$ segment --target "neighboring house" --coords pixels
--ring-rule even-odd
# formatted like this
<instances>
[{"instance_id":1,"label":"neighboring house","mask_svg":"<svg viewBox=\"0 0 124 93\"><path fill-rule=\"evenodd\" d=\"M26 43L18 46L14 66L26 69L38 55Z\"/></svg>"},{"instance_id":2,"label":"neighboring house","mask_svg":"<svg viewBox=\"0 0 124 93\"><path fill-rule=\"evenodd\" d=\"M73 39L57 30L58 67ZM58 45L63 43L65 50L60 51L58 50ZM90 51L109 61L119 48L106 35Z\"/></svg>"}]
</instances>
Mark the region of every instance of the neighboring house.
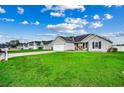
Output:
<instances>
[{"instance_id":1,"label":"neighboring house","mask_svg":"<svg viewBox=\"0 0 124 93\"><path fill-rule=\"evenodd\" d=\"M28 44L29 43L20 43L20 45L16 48L19 49L25 49L23 50L29 49Z\"/></svg>"},{"instance_id":2,"label":"neighboring house","mask_svg":"<svg viewBox=\"0 0 124 93\"><path fill-rule=\"evenodd\" d=\"M44 51L45 50L53 50L53 42L52 44L53 40L49 40L51 41L42 41Z\"/></svg>"},{"instance_id":3,"label":"neighboring house","mask_svg":"<svg viewBox=\"0 0 124 93\"><path fill-rule=\"evenodd\" d=\"M42 42L40 41L31 41L33 42L28 42L28 48L31 49L42 49L43 45L42 47Z\"/></svg>"},{"instance_id":4,"label":"neighboring house","mask_svg":"<svg viewBox=\"0 0 124 93\"><path fill-rule=\"evenodd\" d=\"M73 50L88 51L98 51L105 52L110 48L112 47L112 41L109 40L109 39L93 34L84 34L86 35L82 35L73 37L68 37L58 36L53 42L53 50L56 51L66 51Z\"/></svg>"},{"instance_id":5,"label":"neighboring house","mask_svg":"<svg viewBox=\"0 0 124 93\"><path fill-rule=\"evenodd\" d=\"M117 48L119 52L120 51L124 51L124 44L115 44L117 45L113 45L112 47Z\"/></svg>"},{"instance_id":6,"label":"neighboring house","mask_svg":"<svg viewBox=\"0 0 124 93\"><path fill-rule=\"evenodd\" d=\"M52 45L52 40L48 41L33 41L26 43L21 43L18 47L18 49L41 49L48 50L52 50L53 44Z\"/></svg>"},{"instance_id":7,"label":"neighboring house","mask_svg":"<svg viewBox=\"0 0 124 93\"><path fill-rule=\"evenodd\" d=\"M20 43L20 45L16 48L21 49L42 49L43 47L43 46L41 41L30 41L32 42L24 43Z\"/></svg>"}]
</instances>

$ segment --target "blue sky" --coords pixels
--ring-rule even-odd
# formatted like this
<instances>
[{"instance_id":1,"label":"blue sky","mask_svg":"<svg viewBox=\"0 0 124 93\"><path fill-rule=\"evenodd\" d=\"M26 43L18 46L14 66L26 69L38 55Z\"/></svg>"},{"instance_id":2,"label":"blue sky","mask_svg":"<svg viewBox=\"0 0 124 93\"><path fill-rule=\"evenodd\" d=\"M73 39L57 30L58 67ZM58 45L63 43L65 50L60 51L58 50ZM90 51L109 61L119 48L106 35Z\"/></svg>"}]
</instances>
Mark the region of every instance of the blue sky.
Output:
<instances>
[{"instance_id":1,"label":"blue sky","mask_svg":"<svg viewBox=\"0 0 124 93\"><path fill-rule=\"evenodd\" d=\"M35 40L47 40L54 39L56 36L61 35L67 36L74 35L80 35L90 33L92 33L108 37L112 39L117 39L113 41L119 42L118 41L124 42L124 26L123 28L124 22L124 6L103 6L97 5L87 6L89 5L84 6L80 5L68 6L62 6L64 5L58 6L54 6L56 5L50 6L37 5L29 6L30 5L25 6L15 5L17 6L11 5L8 5L4 6L0 6L0 42L5 42L14 39L18 39L26 41Z\"/></svg>"}]
</instances>

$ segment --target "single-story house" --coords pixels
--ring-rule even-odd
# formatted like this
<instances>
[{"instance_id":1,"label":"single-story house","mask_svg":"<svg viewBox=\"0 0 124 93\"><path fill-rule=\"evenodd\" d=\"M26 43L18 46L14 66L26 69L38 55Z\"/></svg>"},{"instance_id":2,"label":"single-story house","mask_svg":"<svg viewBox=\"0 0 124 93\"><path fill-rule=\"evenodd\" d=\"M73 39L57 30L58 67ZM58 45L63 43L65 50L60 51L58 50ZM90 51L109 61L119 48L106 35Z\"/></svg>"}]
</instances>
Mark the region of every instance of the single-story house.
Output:
<instances>
[{"instance_id":1,"label":"single-story house","mask_svg":"<svg viewBox=\"0 0 124 93\"><path fill-rule=\"evenodd\" d=\"M59 36L52 42L53 44L53 50L56 51L67 51L71 50L75 51L73 50L88 51L98 51L105 52L110 48L112 47L112 41L104 37L99 36L94 34L83 34L85 35L75 36L69 37Z\"/></svg>"},{"instance_id":2,"label":"single-story house","mask_svg":"<svg viewBox=\"0 0 124 93\"><path fill-rule=\"evenodd\" d=\"M53 46L52 44L52 40L48 41L33 41L25 43L20 43L20 45L16 48L21 49L41 49L48 50L52 50Z\"/></svg>"},{"instance_id":3,"label":"single-story house","mask_svg":"<svg viewBox=\"0 0 124 93\"><path fill-rule=\"evenodd\" d=\"M42 41L44 51L45 50L53 50L53 42L52 44L53 40L48 40L50 41Z\"/></svg>"},{"instance_id":4,"label":"single-story house","mask_svg":"<svg viewBox=\"0 0 124 93\"><path fill-rule=\"evenodd\" d=\"M42 42L40 41L31 41L33 42L28 42L28 48L31 49L42 49L43 45L42 47Z\"/></svg>"},{"instance_id":5,"label":"single-story house","mask_svg":"<svg viewBox=\"0 0 124 93\"><path fill-rule=\"evenodd\" d=\"M42 49L43 46L41 41L30 41L32 42L24 43L20 43L20 45L16 48L21 49Z\"/></svg>"},{"instance_id":6,"label":"single-story house","mask_svg":"<svg viewBox=\"0 0 124 93\"><path fill-rule=\"evenodd\" d=\"M114 44L116 45L112 45L112 47L117 48L119 52L120 51L124 51L124 44Z\"/></svg>"},{"instance_id":7,"label":"single-story house","mask_svg":"<svg viewBox=\"0 0 124 93\"><path fill-rule=\"evenodd\" d=\"M28 43L20 43L19 47L18 45L17 48L18 49L25 49L23 50L30 49L28 47Z\"/></svg>"}]
</instances>

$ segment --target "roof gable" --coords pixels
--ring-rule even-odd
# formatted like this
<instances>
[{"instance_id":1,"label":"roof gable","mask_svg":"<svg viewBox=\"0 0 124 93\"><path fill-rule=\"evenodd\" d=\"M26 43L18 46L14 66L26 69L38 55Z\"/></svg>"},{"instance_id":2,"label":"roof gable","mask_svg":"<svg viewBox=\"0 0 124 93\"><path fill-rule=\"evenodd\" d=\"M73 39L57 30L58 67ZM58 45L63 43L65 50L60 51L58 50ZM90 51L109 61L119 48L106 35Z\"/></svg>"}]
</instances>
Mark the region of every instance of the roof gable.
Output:
<instances>
[{"instance_id":1,"label":"roof gable","mask_svg":"<svg viewBox=\"0 0 124 93\"><path fill-rule=\"evenodd\" d=\"M83 34L85 35L75 36L70 37L58 36L60 37L67 42L73 43L76 42L80 42L89 36L93 35L105 40L111 43L112 43L112 41L104 37L98 36L100 35L90 34Z\"/></svg>"}]
</instances>

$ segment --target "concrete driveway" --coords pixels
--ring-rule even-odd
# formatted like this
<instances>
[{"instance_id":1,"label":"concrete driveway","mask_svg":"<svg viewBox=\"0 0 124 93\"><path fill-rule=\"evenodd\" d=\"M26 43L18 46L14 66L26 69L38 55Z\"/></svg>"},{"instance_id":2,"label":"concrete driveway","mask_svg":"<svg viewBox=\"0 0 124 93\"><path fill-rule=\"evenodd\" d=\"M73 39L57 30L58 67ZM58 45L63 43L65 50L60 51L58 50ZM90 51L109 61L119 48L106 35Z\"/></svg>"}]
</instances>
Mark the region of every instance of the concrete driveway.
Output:
<instances>
[{"instance_id":1,"label":"concrete driveway","mask_svg":"<svg viewBox=\"0 0 124 93\"><path fill-rule=\"evenodd\" d=\"M46 54L56 52L54 51L44 51L40 52L32 52L20 53L16 53L8 54L8 58L12 58L20 56L24 56L33 55L42 54Z\"/></svg>"}]
</instances>

